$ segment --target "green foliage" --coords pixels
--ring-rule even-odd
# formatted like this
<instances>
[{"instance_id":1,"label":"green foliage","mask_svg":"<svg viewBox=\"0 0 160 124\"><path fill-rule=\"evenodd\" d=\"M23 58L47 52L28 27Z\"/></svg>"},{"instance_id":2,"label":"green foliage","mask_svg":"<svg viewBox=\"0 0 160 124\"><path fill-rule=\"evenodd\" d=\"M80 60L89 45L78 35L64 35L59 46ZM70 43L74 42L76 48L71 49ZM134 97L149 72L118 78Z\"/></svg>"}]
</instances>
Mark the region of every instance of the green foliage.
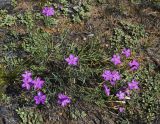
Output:
<instances>
[{"instance_id":1,"label":"green foliage","mask_svg":"<svg viewBox=\"0 0 160 124\"><path fill-rule=\"evenodd\" d=\"M30 57L29 62L33 64L30 67L34 70L36 70L42 72L46 69L45 65L48 61L48 58L50 54L50 52L53 46L51 42L51 35L42 31L41 29L36 30L38 31L31 33L33 32L29 33L29 35L28 36L24 38L24 42L22 43L22 47L24 51L28 53L30 56L29 55L29 59Z\"/></svg>"},{"instance_id":2,"label":"green foliage","mask_svg":"<svg viewBox=\"0 0 160 124\"><path fill-rule=\"evenodd\" d=\"M11 5L15 7L17 6L17 0L12 0L12 1Z\"/></svg>"},{"instance_id":3,"label":"green foliage","mask_svg":"<svg viewBox=\"0 0 160 124\"><path fill-rule=\"evenodd\" d=\"M104 49L102 48L98 39L94 38L92 39L91 39L87 42L82 45L75 45L71 44L71 47L69 49L69 54L72 53L73 53L77 54L80 59L79 63L79 68L77 69L72 68L68 67L66 70L69 74L70 76L68 77L73 77L78 79L80 81L84 83L87 81L85 80L89 80L93 77L100 73L102 68L102 65L105 53Z\"/></svg>"},{"instance_id":4,"label":"green foliage","mask_svg":"<svg viewBox=\"0 0 160 124\"><path fill-rule=\"evenodd\" d=\"M34 20L33 15L31 11L28 11L23 14L18 14L17 17L19 22L23 24L28 28L26 29L32 29L34 25Z\"/></svg>"},{"instance_id":5,"label":"green foliage","mask_svg":"<svg viewBox=\"0 0 160 124\"><path fill-rule=\"evenodd\" d=\"M41 112L36 112L35 110L30 108L31 109L24 108L20 108L16 110L17 113L21 119L21 124L43 124L43 119L40 113Z\"/></svg>"},{"instance_id":6,"label":"green foliage","mask_svg":"<svg viewBox=\"0 0 160 124\"><path fill-rule=\"evenodd\" d=\"M0 27L11 26L15 24L17 19L16 17L11 15L7 14L8 12L5 10L0 10Z\"/></svg>"},{"instance_id":7,"label":"green foliage","mask_svg":"<svg viewBox=\"0 0 160 124\"><path fill-rule=\"evenodd\" d=\"M83 4L75 6L73 8L74 11L72 15L72 21L75 22L81 22L79 21L84 20L90 15L86 12L89 12L89 5L87 3L83 3Z\"/></svg>"},{"instance_id":8,"label":"green foliage","mask_svg":"<svg viewBox=\"0 0 160 124\"><path fill-rule=\"evenodd\" d=\"M8 105L11 104L11 97L10 97L5 94L1 94L0 99L1 97L0 102L0 103L4 105Z\"/></svg>"},{"instance_id":9,"label":"green foliage","mask_svg":"<svg viewBox=\"0 0 160 124\"><path fill-rule=\"evenodd\" d=\"M160 73L154 72L155 65L151 64L147 65L143 65L145 66L135 75L136 79L140 81L141 85L141 87L140 85L141 90L139 94L133 94L132 99L128 101L128 106L127 110L129 110L124 115L122 120L124 121L124 117L126 120L127 118L129 122L134 122L136 121L138 123L152 123L157 115L159 113L157 113L159 109L160 103L159 105L160 85Z\"/></svg>"},{"instance_id":10,"label":"green foliage","mask_svg":"<svg viewBox=\"0 0 160 124\"><path fill-rule=\"evenodd\" d=\"M130 49L136 50L140 44L140 39L144 37L145 36L145 32L143 27L141 26L135 25L125 22L120 22L120 26L121 26L120 28L116 28L114 29L114 33L112 37L111 36L110 41L111 47L112 49L117 51L120 50L125 47L128 48L132 48Z\"/></svg>"},{"instance_id":11,"label":"green foliage","mask_svg":"<svg viewBox=\"0 0 160 124\"><path fill-rule=\"evenodd\" d=\"M67 4L69 2L66 0L60 0L58 1L62 4Z\"/></svg>"},{"instance_id":12,"label":"green foliage","mask_svg":"<svg viewBox=\"0 0 160 124\"><path fill-rule=\"evenodd\" d=\"M46 27L50 27L57 24L58 22L59 21L54 18L48 17L44 17L44 19L43 20Z\"/></svg>"},{"instance_id":13,"label":"green foliage","mask_svg":"<svg viewBox=\"0 0 160 124\"><path fill-rule=\"evenodd\" d=\"M83 118L86 117L87 113L86 115L85 111L81 111L77 109L72 109L74 110L70 110L70 114L73 119Z\"/></svg>"},{"instance_id":14,"label":"green foliage","mask_svg":"<svg viewBox=\"0 0 160 124\"><path fill-rule=\"evenodd\" d=\"M13 33L15 32L10 32L5 36L8 37L4 40L6 40L6 42L3 46L2 48L3 52L3 56L1 60L1 61L4 65L5 69L12 71L17 67L17 65L19 66L23 64L23 61L24 63L22 56L24 55L19 53L21 53L21 51L18 44L17 45L19 35L15 34Z\"/></svg>"},{"instance_id":15,"label":"green foliage","mask_svg":"<svg viewBox=\"0 0 160 124\"><path fill-rule=\"evenodd\" d=\"M6 85L6 80L5 82L4 75L5 77L4 69L0 63L0 99L2 97L4 90L4 85Z\"/></svg>"}]
</instances>

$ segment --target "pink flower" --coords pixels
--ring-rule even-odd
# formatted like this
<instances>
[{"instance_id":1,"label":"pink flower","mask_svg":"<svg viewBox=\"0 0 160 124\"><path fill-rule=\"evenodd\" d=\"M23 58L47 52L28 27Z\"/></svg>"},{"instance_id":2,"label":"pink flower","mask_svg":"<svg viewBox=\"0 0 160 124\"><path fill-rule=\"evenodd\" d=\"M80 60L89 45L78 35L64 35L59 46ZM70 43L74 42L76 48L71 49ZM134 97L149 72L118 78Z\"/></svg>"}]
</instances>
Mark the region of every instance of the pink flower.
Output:
<instances>
[{"instance_id":1,"label":"pink flower","mask_svg":"<svg viewBox=\"0 0 160 124\"><path fill-rule=\"evenodd\" d=\"M112 81L115 81L120 80L120 75L118 71L112 71Z\"/></svg>"},{"instance_id":2,"label":"pink flower","mask_svg":"<svg viewBox=\"0 0 160 124\"><path fill-rule=\"evenodd\" d=\"M59 93L61 94L58 94L58 104L59 104L63 107L67 106L70 102L71 104L71 99L67 96L63 94Z\"/></svg>"},{"instance_id":3,"label":"pink flower","mask_svg":"<svg viewBox=\"0 0 160 124\"><path fill-rule=\"evenodd\" d=\"M27 88L25 89L30 90L31 86L28 82L24 82L22 85L22 88Z\"/></svg>"},{"instance_id":4,"label":"pink flower","mask_svg":"<svg viewBox=\"0 0 160 124\"><path fill-rule=\"evenodd\" d=\"M118 55L113 55L112 60L111 58L111 62L112 62L116 65L121 64L120 56Z\"/></svg>"},{"instance_id":5,"label":"pink flower","mask_svg":"<svg viewBox=\"0 0 160 124\"><path fill-rule=\"evenodd\" d=\"M112 78L112 74L110 70L105 70L102 75L102 77L105 79L103 80L110 81Z\"/></svg>"},{"instance_id":6,"label":"pink flower","mask_svg":"<svg viewBox=\"0 0 160 124\"><path fill-rule=\"evenodd\" d=\"M39 78L37 78L31 82L34 84L34 89L42 89L43 85L44 85L44 81L42 80L38 77Z\"/></svg>"},{"instance_id":7,"label":"pink flower","mask_svg":"<svg viewBox=\"0 0 160 124\"><path fill-rule=\"evenodd\" d=\"M127 58L130 57L131 54L131 50L129 49L125 48L122 50L122 54L126 56Z\"/></svg>"},{"instance_id":8,"label":"pink flower","mask_svg":"<svg viewBox=\"0 0 160 124\"><path fill-rule=\"evenodd\" d=\"M119 91L116 95L119 99L120 100L126 99L125 98L125 93L121 91Z\"/></svg>"},{"instance_id":9,"label":"pink flower","mask_svg":"<svg viewBox=\"0 0 160 124\"><path fill-rule=\"evenodd\" d=\"M139 89L138 84L140 83L134 80L132 80L132 81L128 83L128 88L131 90L135 89L135 90Z\"/></svg>"},{"instance_id":10,"label":"pink flower","mask_svg":"<svg viewBox=\"0 0 160 124\"><path fill-rule=\"evenodd\" d=\"M72 54L70 54L68 58L64 59L68 62L69 65L75 65L73 66L77 65L78 61L78 57L76 57Z\"/></svg>"},{"instance_id":11,"label":"pink flower","mask_svg":"<svg viewBox=\"0 0 160 124\"><path fill-rule=\"evenodd\" d=\"M131 60L133 61L129 62L129 67L130 65L131 70L137 70L139 67L139 63L135 60Z\"/></svg>"},{"instance_id":12,"label":"pink flower","mask_svg":"<svg viewBox=\"0 0 160 124\"><path fill-rule=\"evenodd\" d=\"M42 14L46 16L50 16L54 15L55 11L53 7L44 7L42 11Z\"/></svg>"},{"instance_id":13,"label":"pink flower","mask_svg":"<svg viewBox=\"0 0 160 124\"><path fill-rule=\"evenodd\" d=\"M22 76L23 80L22 78L23 85L22 83L22 88L27 88L25 89L30 90L31 86L32 79L31 75L32 77L32 73L28 71L24 71L26 72L22 74Z\"/></svg>"},{"instance_id":14,"label":"pink flower","mask_svg":"<svg viewBox=\"0 0 160 124\"><path fill-rule=\"evenodd\" d=\"M22 75L22 76L24 79L29 78L33 75L32 74L30 71L25 71Z\"/></svg>"},{"instance_id":15,"label":"pink flower","mask_svg":"<svg viewBox=\"0 0 160 124\"><path fill-rule=\"evenodd\" d=\"M105 70L102 75L102 77L103 77L105 81L110 81L111 85L115 85L116 83L116 81L120 80L120 75L118 71L112 71L112 72L109 70Z\"/></svg>"},{"instance_id":16,"label":"pink flower","mask_svg":"<svg viewBox=\"0 0 160 124\"><path fill-rule=\"evenodd\" d=\"M110 89L104 84L103 83L103 87L106 95L109 96L110 94Z\"/></svg>"},{"instance_id":17,"label":"pink flower","mask_svg":"<svg viewBox=\"0 0 160 124\"><path fill-rule=\"evenodd\" d=\"M35 102L37 105L42 104L44 104L46 100L46 95L45 95L41 92L39 91L37 95L37 96L34 97Z\"/></svg>"}]
</instances>

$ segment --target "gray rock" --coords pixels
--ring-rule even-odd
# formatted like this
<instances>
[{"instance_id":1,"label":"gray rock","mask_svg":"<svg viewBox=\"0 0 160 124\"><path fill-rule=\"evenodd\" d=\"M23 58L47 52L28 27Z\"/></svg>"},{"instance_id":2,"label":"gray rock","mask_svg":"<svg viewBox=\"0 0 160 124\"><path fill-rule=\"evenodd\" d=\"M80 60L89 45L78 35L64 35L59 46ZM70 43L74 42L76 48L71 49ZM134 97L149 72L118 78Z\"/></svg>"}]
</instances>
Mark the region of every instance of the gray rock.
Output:
<instances>
[{"instance_id":1,"label":"gray rock","mask_svg":"<svg viewBox=\"0 0 160 124\"><path fill-rule=\"evenodd\" d=\"M18 119L16 118L13 110L11 110L8 108L1 106L0 107L0 124L18 124Z\"/></svg>"},{"instance_id":2,"label":"gray rock","mask_svg":"<svg viewBox=\"0 0 160 124\"><path fill-rule=\"evenodd\" d=\"M148 55L151 59L153 61L160 67L160 39L156 39L153 43L152 46L151 46L147 49L147 53Z\"/></svg>"},{"instance_id":3,"label":"gray rock","mask_svg":"<svg viewBox=\"0 0 160 124\"><path fill-rule=\"evenodd\" d=\"M13 6L11 4L11 0L0 0L0 9L4 9L11 10L13 9Z\"/></svg>"}]
</instances>

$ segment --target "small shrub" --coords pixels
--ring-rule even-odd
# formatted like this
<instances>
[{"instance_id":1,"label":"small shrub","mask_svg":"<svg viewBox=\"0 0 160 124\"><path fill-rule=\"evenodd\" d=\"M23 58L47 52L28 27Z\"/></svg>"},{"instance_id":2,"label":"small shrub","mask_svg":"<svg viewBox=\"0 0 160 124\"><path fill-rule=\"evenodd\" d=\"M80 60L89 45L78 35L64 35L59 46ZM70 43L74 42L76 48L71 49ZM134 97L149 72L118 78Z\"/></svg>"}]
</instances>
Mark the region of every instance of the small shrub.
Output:
<instances>
[{"instance_id":1,"label":"small shrub","mask_svg":"<svg viewBox=\"0 0 160 124\"><path fill-rule=\"evenodd\" d=\"M41 114L39 114L41 113L36 111L36 110L29 108L31 109L27 108L18 108L16 111L19 116L21 120L21 124L43 124L43 119Z\"/></svg>"}]
</instances>

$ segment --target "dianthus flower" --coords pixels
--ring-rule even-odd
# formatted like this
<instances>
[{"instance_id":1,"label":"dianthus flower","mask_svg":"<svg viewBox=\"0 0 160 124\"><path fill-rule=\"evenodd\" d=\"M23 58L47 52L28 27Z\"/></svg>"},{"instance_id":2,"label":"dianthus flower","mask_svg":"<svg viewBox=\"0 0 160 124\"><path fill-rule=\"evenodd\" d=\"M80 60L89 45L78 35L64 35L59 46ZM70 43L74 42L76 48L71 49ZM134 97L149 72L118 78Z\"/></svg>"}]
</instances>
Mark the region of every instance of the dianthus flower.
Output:
<instances>
[{"instance_id":1,"label":"dianthus flower","mask_svg":"<svg viewBox=\"0 0 160 124\"><path fill-rule=\"evenodd\" d=\"M38 95L34 97L35 102L37 105L42 104L44 104L46 100L46 95L45 95L41 92L40 91L36 94Z\"/></svg>"},{"instance_id":2,"label":"dianthus flower","mask_svg":"<svg viewBox=\"0 0 160 124\"><path fill-rule=\"evenodd\" d=\"M22 74L22 76L23 80L22 78L23 85L22 83L22 88L26 88L28 91L31 87L32 77L31 78L32 74L32 73L28 71L24 71L26 72Z\"/></svg>"},{"instance_id":3,"label":"dianthus flower","mask_svg":"<svg viewBox=\"0 0 160 124\"><path fill-rule=\"evenodd\" d=\"M105 70L102 75L102 77L103 77L105 81L110 81L111 85L115 85L116 83L116 81L120 80L120 75L118 71L112 71L112 72L109 70Z\"/></svg>"},{"instance_id":4,"label":"dianthus flower","mask_svg":"<svg viewBox=\"0 0 160 124\"><path fill-rule=\"evenodd\" d=\"M126 56L127 58L130 57L131 54L131 50L129 49L125 48L122 50L122 54Z\"/></svg>"},{"instance_id":5,"label":"dianthus flower","mask_svg":"<svg viewBox=\"0 0 160 124\"><path fill-rule=\"evenodd\" d=\"M53 7L44 7L42 11L42 14L46 16L50 16L54 15L55 11Z\"/></svg>"},{"instance_id":6,"label":"dianthus flower","mask_svg":"<svg viewBox=\"0 0 160 124\"><path fill-rule=\"evenodd\" d=\"M34 86L34 89L42 89L43 85L44 85L44 81L42 80L38 77L39 78L37 78L34 80L32 82Z\"/></svg>"},{"instance_id":7,"label":"dianthus flower","mask_svg":"<svg viewBox=\"0 0 160 124\"><path fill-rule=\"evenodd\" d=\"M110 94L110 89L104 84L103 83L103 87L106 95L109 96Z\"/></svg>"},{"instance_id":8,"label":"dianthus flower","mask_svg":"<svg viewBox=\"0 0 160 124\"><path fill-rule=\"evenodd\" d=\"M133 61L129 62L129 67L130 65L131 70L137 70L139 67L139 63L135 60L131 60Z\"/></svg>"},{"instance_id":9,"label":"dianthus flower","mask_svg":"<svg viewBox=\"0 0 160 124\"><path fill-rule=\"evenodd\" d=\"M138 84L140 83L134 80L132 80L132 81L128 83L128 88L131 90L135 89L135 90L139 89Z\"/></svg>"},{"instance_id":10,"label":"dianthus flower","mask_svg":"<svg viewBox=\"0 0 160 124\"><path fill-rule=\"evenodd\" d=\"M72 54L70 54L68 58L64 59L68 62L69 65L77 65L78 61L78 57L76 57Z\"/></svg>"},{"instance_id":11,"label":"dianthus flower","mask_svg":"<svg viewBox=\"0 0 160 124\"><path fill-rule=\"evenodd\" d=\"M102 77L105 79L103 80L110 81L112 78L112 74L110 70L105 70L102 75Z\"/></svg>"},{"instance_id":12,"label":"dianthus flower","mask_svg":"<svg viewBox=\"0 0 160 124\"><path fill-rule=\"evenodd\" d=\"M32 75L33 74L29 71L25 71L22 75L23 78L30 78Z\"/></svg>"},{"instance_id":13,"label":"dianthus flower","mask_svg":"<svg viewBox=\"0 0 160 124\"><path fill-rule=\"evenodd\" d=\"M63 94L59 93L61 94L58 94L58 104L62 106L63 107L64 107L68 104L71 103L71 99L67 96Z\"/></svg>"},{"instance_id":14,"label":"dianthus flower","mask_svg":"<svg viewBox=\"0 0 160 124\"><path fill-rule=\"evenodd\" d=\"M125 93L121 91L119 91L116 95L119 99L120 100L126 99L125 98Z\"/></svg>"},{"instance_id":15,"label":"dianthus flower","mask_svg":"<svg viewBox=\"0 0 160 124\"><path fill-rule=\"evenodd\" d=\"M116 65L121 64L120 56L118 55L113 55L112 60L111 58L111 62L112 62Z\"/></svg>"},{"instance_id":16,"label":"dianthus flower","mask_svg":"<svg viewBox=\"0 0 160 124\"><path fill-rule=\"evenodd\" d=\"M120 80L120 75L118 71L112 71L112 81L115 81Z\"/></svg>"}]
</instances>

